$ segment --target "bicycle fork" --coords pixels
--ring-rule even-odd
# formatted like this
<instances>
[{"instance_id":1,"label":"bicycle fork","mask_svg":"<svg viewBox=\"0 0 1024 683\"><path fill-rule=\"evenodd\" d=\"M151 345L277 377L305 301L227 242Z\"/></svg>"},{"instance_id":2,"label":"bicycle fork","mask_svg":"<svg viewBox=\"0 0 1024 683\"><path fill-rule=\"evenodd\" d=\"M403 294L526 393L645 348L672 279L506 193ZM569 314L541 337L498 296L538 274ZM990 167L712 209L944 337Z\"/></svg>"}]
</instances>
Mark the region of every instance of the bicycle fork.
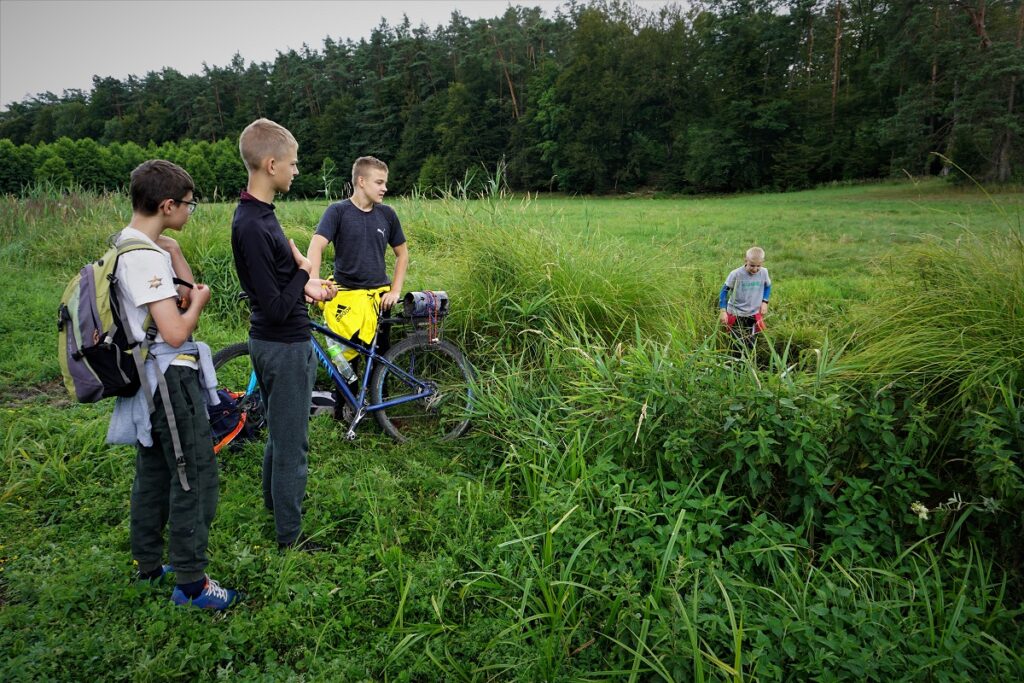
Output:
<instances>
[{"instance_id":1,"label":"bicycle fork","mask_svg":"<svg viewBox=\"0 0 1024 683\"><path fill-rule=\"evenodd\" d=\"M355 412L345 435L345 439L348 441L354 441L356 438L356 427L366 414L365 406L361 405Z\"/></svg>"}]
</instances>

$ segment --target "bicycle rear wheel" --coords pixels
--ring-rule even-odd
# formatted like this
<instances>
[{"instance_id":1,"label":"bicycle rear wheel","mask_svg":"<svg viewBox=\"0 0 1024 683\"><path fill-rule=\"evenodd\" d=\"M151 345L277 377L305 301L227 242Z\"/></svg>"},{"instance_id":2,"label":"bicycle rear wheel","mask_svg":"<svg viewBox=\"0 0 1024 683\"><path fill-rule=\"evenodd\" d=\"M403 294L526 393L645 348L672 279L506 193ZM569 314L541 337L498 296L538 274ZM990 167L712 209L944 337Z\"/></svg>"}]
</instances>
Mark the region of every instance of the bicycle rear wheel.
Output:
<instances>
[{"instance_id":1,"label":"bicycle rear wheel","mask_svg":"<svg viewBox=\"0 0 1024 683\"><path fill-rule=\"evenodd\" d=\"M255 386L252 392L248 391L250 380L253 376L252 364L247 343L242 342L228 346L213 355L213 364L217 374L218 386L236 395L239 407L247 414L247 424L251 425L254 431L261 432L266 426L265 409L259 387Z\"/></svg>"},{"instance_id":2,"label":"bicycle rear wheel","mask_svg":"<svg viewBox=\"0 0 1024 683\"><path fill-rule=\"evenodd\" d=\"M461 436L469 427L470 410L472 406L472 369L459 349L448 341L430 342L425 334L419 333L404 339L392 347L383 357L412 377L427 384L432 394L424 398L392 406L374 413L379 424L389 435L401 442L413 439L436 439L447 441ZM375 404L417 394L422 389L386 365L381 364L375 368L370 383L371 401Z\"/></svg>"}]
</instances>

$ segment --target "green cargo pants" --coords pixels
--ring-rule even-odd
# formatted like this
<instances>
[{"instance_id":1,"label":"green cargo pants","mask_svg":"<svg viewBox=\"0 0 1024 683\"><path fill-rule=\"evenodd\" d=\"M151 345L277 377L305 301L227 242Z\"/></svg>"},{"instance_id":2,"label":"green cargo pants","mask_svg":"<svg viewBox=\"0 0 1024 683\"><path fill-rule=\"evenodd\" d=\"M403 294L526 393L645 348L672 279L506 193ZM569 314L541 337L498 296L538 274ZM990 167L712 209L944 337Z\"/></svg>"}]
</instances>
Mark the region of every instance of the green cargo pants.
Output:
<instances>
[{"instance_id":1,"label":"green cargo pants","mask_svg":"<svg viewBox=\"0 0 1024 683\"><path fill-rule=\"evenodd\" d=\"M176 583L183 584L203 579L208 561L206 554L210 527L215 515L219 494L219 477L205 404L196 369L173 365L165 373L171 405L177 424L190 491L183 491L178 478L174 451L162 398L158 390L154 397L155 409L151 416L153 441L152 447L137 446L136 471L131 493L131 513L130 534L131 552L141 571L151 571L162 565L164 548L163 529L169 524L168 561L174 567Z\"/></svg>"}]
</instances>

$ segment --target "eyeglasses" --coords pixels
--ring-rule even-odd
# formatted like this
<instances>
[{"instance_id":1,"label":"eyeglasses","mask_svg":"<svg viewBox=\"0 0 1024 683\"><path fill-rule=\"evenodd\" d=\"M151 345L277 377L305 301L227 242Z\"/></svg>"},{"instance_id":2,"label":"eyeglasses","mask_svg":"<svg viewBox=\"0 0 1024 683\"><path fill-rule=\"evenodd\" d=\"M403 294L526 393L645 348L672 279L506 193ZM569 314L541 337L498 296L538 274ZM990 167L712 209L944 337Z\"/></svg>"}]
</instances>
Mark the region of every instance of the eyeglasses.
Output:
<instances>
[{"instance_id":1,"label":"eyeglasses","mask_svg":"<svg viewBox=\"0 0 1024 683\"><path fill-rule=\"evenodd\" d=\"M188 214L193 214L197 207L199 203L197 200L171 200L178 204L184 204L188 205Z\"/></svg>"}]
</instances>

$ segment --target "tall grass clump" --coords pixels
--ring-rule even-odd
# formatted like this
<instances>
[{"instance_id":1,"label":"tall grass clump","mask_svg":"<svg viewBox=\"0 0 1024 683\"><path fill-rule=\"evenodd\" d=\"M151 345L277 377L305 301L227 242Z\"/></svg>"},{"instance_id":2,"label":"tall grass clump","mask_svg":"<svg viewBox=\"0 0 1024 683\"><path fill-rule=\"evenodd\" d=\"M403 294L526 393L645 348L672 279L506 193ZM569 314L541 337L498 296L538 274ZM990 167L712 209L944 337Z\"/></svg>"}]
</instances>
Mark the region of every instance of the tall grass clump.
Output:
<instances>
[{"instance_id":1,"label":"tall grass clump","mask_svg":"<svg viewBox=\"0 0 1024 683\"><path fill-rule=\"evenodd\" d=\"M67 193L52 187L41 185L35 187L21 199L9 195L0 197L0 247L6 263L50 269L54 266L66 266L65 274L73 272L102 252L109 238L127 225L131 215L130 206L124 197L114 194L85 191Z\"/></svg>"},{"instance_id":2,"label":"tall grass clump","mask_svg":"<svg viewBox=\"0 0 1024 683\"><path fill-rule=\"evenodd\" d=\"M465 204L442 199L451 205L451 212L417 235L417 239L436 245L447 242L457 249L452 255L454 287L459 290L461 315L454 319L472 339L505 354L537 349L549 330L581 330L610 344L631 336L636 327L652 338L667 339L673 332L697 318L698 300L665 262L614 240L580 237L567 241L531 222L532 211L529 203L512 200L479 203L468 212ZM651 286L671 282L673 287Z\"/></svg>"},{"instance_id":3,"label":"tall grass clump","mask_svg":"<svg viewBox=\"0 0 1024 683\"><path fill-rule=\"evenodd\" d=\"M882 304L861 310L856 319L856 335L859 340L856 352L847 356L846 363L853 372L887 381L898 380L913 383L922 395L988 404L999 398L999 387L1012 386L1021 387L1024 374L1024 239L1018 231L984 238L968 233L952 241L933 238L912 250L898 262L891 278L883 282Z\"/></svg>"}]
</instances>

